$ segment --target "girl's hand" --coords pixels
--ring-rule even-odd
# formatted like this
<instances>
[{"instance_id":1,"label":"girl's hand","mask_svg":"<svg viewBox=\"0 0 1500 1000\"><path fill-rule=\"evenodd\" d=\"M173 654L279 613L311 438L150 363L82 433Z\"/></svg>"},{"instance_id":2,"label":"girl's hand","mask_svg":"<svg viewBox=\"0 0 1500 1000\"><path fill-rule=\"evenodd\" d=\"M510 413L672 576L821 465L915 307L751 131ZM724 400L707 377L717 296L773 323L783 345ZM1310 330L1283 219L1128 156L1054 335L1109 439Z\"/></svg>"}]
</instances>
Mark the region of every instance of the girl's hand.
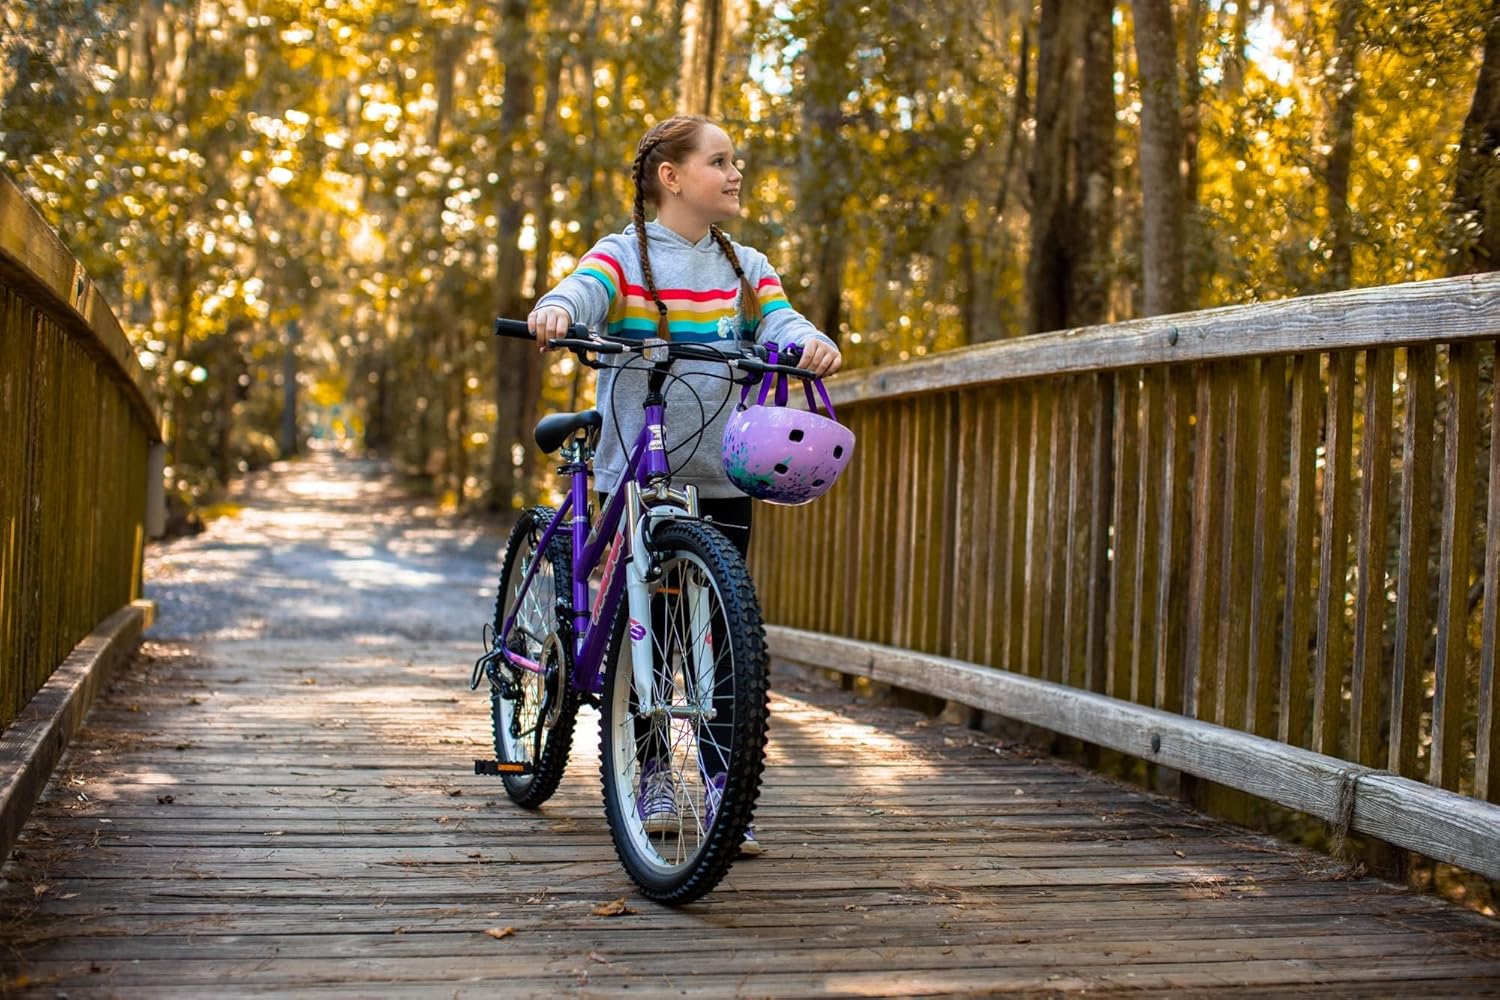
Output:
<instances>
[{"instance_id":1,"label":"girl's hand","mask_svg":"<svg viewBox=\"0 0 1500 1000\"><path fill-rule=\"evenodd\" d=\"M797 366L814 372L821 378L834 374L840 369L842 362L842 355L836 346L820 338L810 338L802 344L802 354Z\"/></svg>"},{"instance_id":2,"label":"girl's hand","mask_svg":"<svg viewBox=\"0 0 1500 1000\"><path fill-rule=\"evenodd\" d=\"M553 304L535 309L528 317L528 326L534 335L540 350L546 350L551 340L563 338L573 321L567 309Z\"/></svg>"}]
</instances>

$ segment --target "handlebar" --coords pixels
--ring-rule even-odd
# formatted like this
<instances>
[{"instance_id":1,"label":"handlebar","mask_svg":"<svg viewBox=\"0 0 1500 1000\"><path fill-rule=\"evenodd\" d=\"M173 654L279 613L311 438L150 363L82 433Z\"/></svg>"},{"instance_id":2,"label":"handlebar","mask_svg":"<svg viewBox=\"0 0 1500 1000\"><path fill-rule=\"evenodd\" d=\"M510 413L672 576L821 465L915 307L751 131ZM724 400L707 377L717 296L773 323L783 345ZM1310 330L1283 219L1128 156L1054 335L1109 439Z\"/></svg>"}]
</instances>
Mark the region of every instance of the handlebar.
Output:
<instances>
[{"instance_id":1,"label":"handlebar","mask_svg":"<svg viewBox=\"0 0 1500 1000\"><path fill-rule=\"evenodd\" d=\"M684 359L723 362L753 374L778 373L809 380L820 378L815 372L785 364L771 364L765 360L769 355L765 348L757 344L742 344L742 354L733 355L702 345L593 335L587 326L574 324L568 327L567 336L550 341L548 349L560 348L573 350L585 364L600 368L601 363L587 359L585 353L605 354L644 353L649 349L665 347L668 360ZM497 318L494 325L494 335L536 341L527 321Z\"/></svg>"}]
</instances>

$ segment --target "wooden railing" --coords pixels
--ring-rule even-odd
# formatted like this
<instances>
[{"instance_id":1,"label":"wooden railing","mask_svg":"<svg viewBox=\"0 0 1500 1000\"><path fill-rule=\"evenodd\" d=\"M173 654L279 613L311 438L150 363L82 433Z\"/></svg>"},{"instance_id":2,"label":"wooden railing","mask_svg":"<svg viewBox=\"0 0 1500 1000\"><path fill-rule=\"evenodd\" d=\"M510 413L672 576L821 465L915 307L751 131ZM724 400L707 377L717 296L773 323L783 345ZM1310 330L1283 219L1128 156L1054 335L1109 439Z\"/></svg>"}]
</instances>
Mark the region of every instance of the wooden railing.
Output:
<instances>
[{"instance_id":1,"label":"wooden railing","mask_svg":"<svg viewBox=\"0 0 1500 1000\"><path fill-rule=\"evenodd\" d=\"M76 645L104 620L139 596L150 464L159 438L157 409L149 384L116 320L72 255L8 180L0 176L0 728L6 727Z\"/></svg>"},{"instance_id":2,"label":"wooden railing","mask_svg":"<svg viewBox=\"0 0 1500 1000\"><path fill-rule=\"evenodd\" d=\"M1495 672L1500 544L1500 469L1493 373L1500 318L1500 273L1198 312L1008 341L840 376L831 387L839 412L859 438L854 465L827 498L802 508L759 508L752 562L777 650L832 668L875 647L920 651L1111 697L1349 763L1345 775L1387 771L1478 800L1500 801L1500 699ZM1203 773L1234 788L1243 763L1205 763ZM814 655L800 630L848 639Z\"/></svg>"}]
</instances>

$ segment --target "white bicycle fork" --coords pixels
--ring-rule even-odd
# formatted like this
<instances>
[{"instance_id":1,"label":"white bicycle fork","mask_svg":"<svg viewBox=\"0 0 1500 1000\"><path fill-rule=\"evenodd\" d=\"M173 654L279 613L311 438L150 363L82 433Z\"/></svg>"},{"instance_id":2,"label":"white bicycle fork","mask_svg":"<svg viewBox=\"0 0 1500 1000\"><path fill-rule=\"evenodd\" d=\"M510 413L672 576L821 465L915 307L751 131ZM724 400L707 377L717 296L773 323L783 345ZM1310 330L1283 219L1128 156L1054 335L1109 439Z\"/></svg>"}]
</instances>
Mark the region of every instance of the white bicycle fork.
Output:
<instances>
[{"instance_id":1,"label":"white bicycle fork","mask_svg":"<svg viewBox=\"0 0 1500 1000\"><path fill-rule=\"evenodd\" d=\"M692 487L671 498L684 500L683 506L656 507L649 510L642 505L640 488L632 482L627 487L626 505L628 554L625 582L629 620L628 633L631 645L633 678L638 700L637 712L644 717L665 709L673 715L695 715L706 718L712 715L712 689L714 669L713 640L709 623L711 603L707 586L693 586L691 593L678 596L687 602L692 639L691 658L696 667L695 688L699 704L691 706L673 706L661 703L654 676L657 653L652 627L650 586L646 577L649 566L647 542L656 520L697 516L696 490ZM686 588L691 581L684 579L681 584Z\"/></svg>"}]
</instances>

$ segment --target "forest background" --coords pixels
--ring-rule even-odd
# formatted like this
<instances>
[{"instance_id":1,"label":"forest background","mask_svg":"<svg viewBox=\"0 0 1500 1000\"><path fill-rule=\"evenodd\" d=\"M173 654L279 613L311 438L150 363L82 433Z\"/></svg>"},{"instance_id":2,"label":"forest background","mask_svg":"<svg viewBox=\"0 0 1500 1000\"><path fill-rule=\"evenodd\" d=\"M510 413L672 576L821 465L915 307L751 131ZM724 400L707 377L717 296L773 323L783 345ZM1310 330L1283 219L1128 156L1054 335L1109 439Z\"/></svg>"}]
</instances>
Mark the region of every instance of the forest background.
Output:
<instances>
[{"instance_id":1,"label":"forest background","mask_svg":"<svg viewBox=\"0 0 1500 1000\"><path fill-rule=\"evenodd\" d=\"M457 3L440 0L21 0L0 10L0 161L99 283L160 390L169 452L168 481L180 511L208 501L233 475L297 449L311 433L389 454L449 505L511 509L535 496L547 468L528 439L539 412L587 404L593 386L573 361L488 336L494 315L519 316L601 236L628 223L633 145L651 123L677 111L708 113L724 123L745 162L746 212L730 233L767 252L799 310L839 340L849 365L880 365L982 341L1163 313L1489 270L1500 264L1500 1L1366 3L1353 0L953 0L941 5L899 0L503 0Z\"/></svg>"}]
</instances>

